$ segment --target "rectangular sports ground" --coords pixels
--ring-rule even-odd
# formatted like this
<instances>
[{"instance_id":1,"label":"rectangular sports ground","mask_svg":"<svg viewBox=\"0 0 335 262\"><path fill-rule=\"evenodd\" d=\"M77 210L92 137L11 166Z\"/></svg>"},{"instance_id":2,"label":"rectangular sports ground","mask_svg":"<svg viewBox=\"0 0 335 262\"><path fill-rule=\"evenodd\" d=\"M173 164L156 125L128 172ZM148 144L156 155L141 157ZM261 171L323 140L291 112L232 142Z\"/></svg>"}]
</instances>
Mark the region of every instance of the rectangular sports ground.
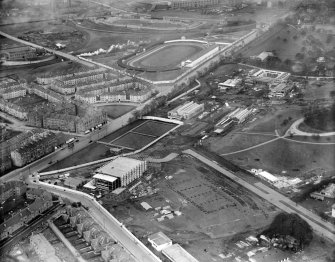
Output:
<instances>
[{"instance_id":1,"label":"rectangular sports ground","mask_svg":"<svg viewBox=\"0 0 335 262\"><path fill-rule=\"evenodd\" d=\"M147 120L140 124L141 125L136 126L125 133L111 140L104 139L103 143L104 142L109 144L109 145L130 150L137 150L147 145L166 133L175 127L176 127L176 124L170 123L160 122L162 121Z\"/></svg>"}]
</instances>

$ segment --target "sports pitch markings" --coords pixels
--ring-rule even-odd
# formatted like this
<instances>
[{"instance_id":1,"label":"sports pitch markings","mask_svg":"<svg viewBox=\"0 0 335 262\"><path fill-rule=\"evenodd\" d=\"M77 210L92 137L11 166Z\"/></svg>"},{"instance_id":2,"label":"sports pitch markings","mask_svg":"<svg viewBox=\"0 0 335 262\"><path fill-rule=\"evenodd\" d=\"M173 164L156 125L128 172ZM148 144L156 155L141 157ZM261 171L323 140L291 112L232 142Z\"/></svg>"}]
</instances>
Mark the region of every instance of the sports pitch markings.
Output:
<instances>
[{"instance_id":1,"label":"sports pitch markings","mask_svg":"<svg viewBox=\"0 0 335 262\"><path fill-rule=\"evenodd\" d=\"M170 123L160 122L158 121L148 120L133 128L125 133L110 141L103 142L103 144L131 150L136 150L141 148L152 142L176 126L176 124Z\"/></svg>"}]
</instances>

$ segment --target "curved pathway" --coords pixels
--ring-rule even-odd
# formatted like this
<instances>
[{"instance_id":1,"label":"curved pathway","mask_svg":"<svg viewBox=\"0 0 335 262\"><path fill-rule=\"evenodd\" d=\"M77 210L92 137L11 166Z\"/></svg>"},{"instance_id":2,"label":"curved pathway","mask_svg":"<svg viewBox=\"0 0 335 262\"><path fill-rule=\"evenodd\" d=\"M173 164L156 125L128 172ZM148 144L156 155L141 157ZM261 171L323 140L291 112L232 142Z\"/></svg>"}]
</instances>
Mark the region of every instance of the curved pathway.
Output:
<instances>
[{"instance_id":1,"label":"curved pathway","mask_svg":"<svg viewBox=\"0 0 335 262\"><path fill-rule=\"evenodd\" d=\"M253 146L249 147L248 148L236 151L233 152L220 154L220 156L225 156L229 155L236 154L251 150L265 145L273 142L282 138L283 137L277 137L275 138L270 140Z\"/></svg>"},{"instance_id":2,"label":"curved pathway","mask_svg":"<svg viewBox=\"0 0 335 262\"><path fill-rule=\"evenodd\" d=\"M146 159L146 161L154 163L161 163L168 162L172 160L178 156L180 155L176 153L170 153L170 154L164 157L165 158L158 159L152 158L150 157Z\"/></svg>"},{"instance_id":3,"label":"curved pathway","mask_svg":"<svg viewBox=\"0 0 335 262\"><path fill-rule=\"evenodd\" d=\"M310 136L308 137L315 136L325 137L330 136L335 136L335 132L331 132L315 133L307 132L299 130L299 125L304 122L305 118L301 118L301 119L296 120L291 126L288 131L291 135L300 136Z\"/></svg>"}]
</instances>

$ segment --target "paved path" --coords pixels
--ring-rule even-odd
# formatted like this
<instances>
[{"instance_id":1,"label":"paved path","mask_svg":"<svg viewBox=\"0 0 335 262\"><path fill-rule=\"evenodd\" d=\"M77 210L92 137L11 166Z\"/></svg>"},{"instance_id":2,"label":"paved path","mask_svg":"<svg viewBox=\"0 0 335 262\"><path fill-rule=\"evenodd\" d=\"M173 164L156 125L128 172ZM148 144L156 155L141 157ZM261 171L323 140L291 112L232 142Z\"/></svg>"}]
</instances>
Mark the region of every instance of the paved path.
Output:
<instances>
[{"instance_id":1,"label":"paved path","mask_svg":"<svg viewBox=\"0 0 335 262\"><path fill-rule=\"evenodd\" d=\"M89 195L84 193L59 186L53 185L47 183L39 182L35 183L30 179L26 179L28 184L33 187L39 187L59 196L69 199L76 202L79 201L86 207L88 208L88 211L92 216L102 227L108 234L116 240L134 257L136 261L141 262L161 262L161 260L154 254L125 227L113 216L92 197Z\"/></svg>"},{"instance_id":2,"label":"paved path","mask_svg":"<svg viewBox=\"0 0 335 262\"><path fill-rule=\"evenodd\" d=\"M170 154L164 157L165 158L158 159L152 158L150 157L146 159L145 160L149 162L157 163L161 163L168 162L172 160L178 156L180 154L174 153L170 153Z\"/></svg>"},{"instance_id":3,"label":"paved path","mask_svg":"<svg viewBox=\"0 0 335 262\"><path fill-rule=\"evenodd\" d=\"M269 133L253 132L248 132L238 131L240 132L236 132L234 133L242 134L253 135L268 136L277 137L279 136L278 133L272 134L274 133Z\"/></svg>"},{"instance_id":4,"label":"paved path","mask_svg":"<svg viewBox=\"0 0 335 262\"><path fill-rule=\"evenodd\" d=\"M192 150L189 149L182 152L188 154L192 156L211 167L228 177L234 181L257 195L263 198L284 211L288 213L297 213L305 219L313 229L317 233L322 236L326 237L331 240L335 242L335 226L328 222L323 221L319 216L303 207L295 203L288 198L259 182L260 183L251 184L233 174L232 172L225 169L215 162L199 154Z\"/></svg>"},{"instance_id":5,"label":"paved path","mask_svg":"<svg viewBox=\"0 0 335 262\"><path fill-rule=\"evenodd\" d=\"M225 156L229 155L236 154L251 150L262 146L273 142L282 138L283 137L277 137L275 138L270 140L253 146L247 148L232 152L220 154L221 156Z\"/></svg>"},{"instance_id":6,"label":"paved path","mask_svg":"<svg viewBox=\"0 0 335 262\"><path fill-rule=\"evenodd\" d=\"M296 120L290 127L288 132L293 135L298 136L310 136L308 137L317 136L324 137L331 136L335 136L335 132L331 132L315 133L307 132L299 130L299 125L304 122L305 118L301 118L297 120Z\"/></svg>"},{"instance_id":7,"label":"paved path","mask_svg":"<svg viewBox=\"0 0 335 262\"><path fill-rule=\"evenodd\" d=\"M194 88L192 88L189 90L188 90L180 95L168 101L167 104L168 105L173 102L185 96L198 88L201 87L201 83L197 80L194 80L198 83L197 84Z\"/></svg>"},{"instance_id":8,"label":"paved path","mask_svg":"<svg viewBox=\"0 0 335 262\"><path fill-rule=\"evenodd\" d=\"M44 47L30 42L26 41L10 35L1 31L0 30L0 35L12 40L35 48L42 49L46 50L48 52L59 56L78 63L88 67L95 67L95 65L86 61L84 61L75 56L69 54L56 50L49 48Z\"/></svg>"}]
</instances>

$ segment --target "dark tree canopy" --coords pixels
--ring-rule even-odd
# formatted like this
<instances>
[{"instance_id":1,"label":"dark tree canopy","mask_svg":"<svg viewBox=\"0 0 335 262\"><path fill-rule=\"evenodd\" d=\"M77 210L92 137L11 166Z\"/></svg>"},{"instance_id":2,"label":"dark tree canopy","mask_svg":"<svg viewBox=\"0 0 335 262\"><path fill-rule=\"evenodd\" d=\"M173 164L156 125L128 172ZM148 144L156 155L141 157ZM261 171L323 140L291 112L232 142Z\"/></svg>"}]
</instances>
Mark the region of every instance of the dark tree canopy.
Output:
<instances>
[{"instance_id":1,"label":"dark tree canopy","mask_svg":"<svg viewBox=\"0 0 335 262\"><path fill-rule=\"evenodd\" d=\"M293 237L299 242L300 246L306 246L312 241L313 237L312 230L309 224L298 215L294 214L280 213L274 219L269 228L265 230L262 234L267 236L272 237L276 235L288 235Z\"/></svg>"},{"instance_id":2,"label":"dark tree canopy","mask_svg":"<svg viewBox=\"0 0 335 262\"><path fill-rule=\"evenodd\" d=\"M305 123L312 128L315 129L322 131L329 132L335 131L335 104L334 102L330 108L319 106L311 106L307 111L305 114Z\"/></svg>"}]
</instances>

